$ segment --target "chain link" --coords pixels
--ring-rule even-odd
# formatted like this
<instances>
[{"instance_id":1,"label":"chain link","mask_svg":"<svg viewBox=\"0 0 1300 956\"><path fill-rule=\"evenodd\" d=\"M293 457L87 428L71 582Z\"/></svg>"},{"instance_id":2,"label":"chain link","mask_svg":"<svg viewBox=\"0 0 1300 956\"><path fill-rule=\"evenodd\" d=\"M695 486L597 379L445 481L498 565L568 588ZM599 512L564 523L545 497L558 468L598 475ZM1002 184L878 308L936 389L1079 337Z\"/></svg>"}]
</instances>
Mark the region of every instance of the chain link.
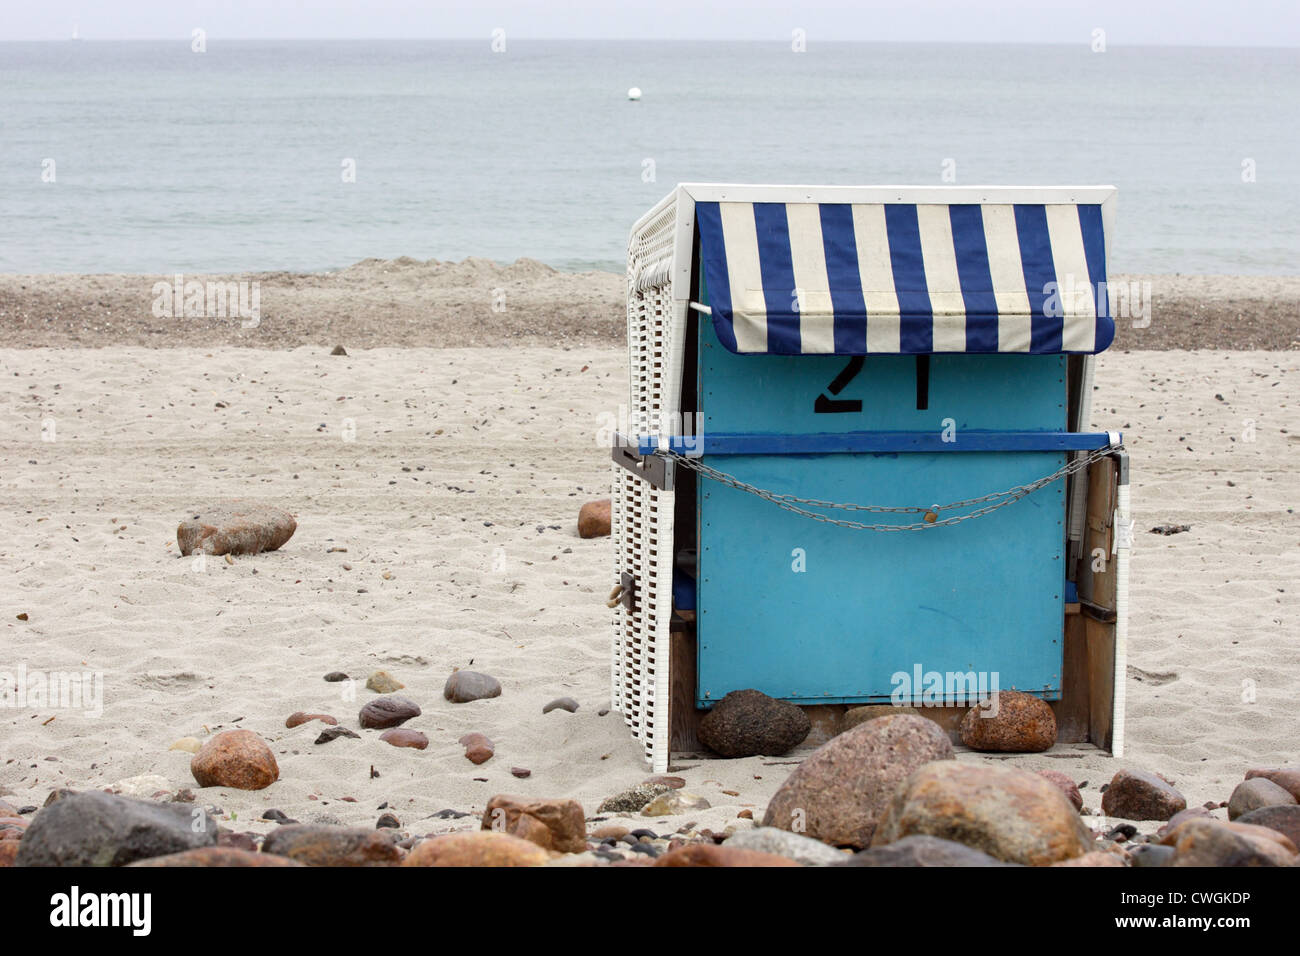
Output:
<instances>
[{"instance_id":1,"label":"chain link","mask_svg":"<svg viewBox=\"0 0 1300 956\"><path fill-rule=\"evenodd\" d=\"M799 497L792 494L774 492L760 488L703 463L701 459L662 449L655 453L708 479L768 501L783 509L813 520L854 530L887 531L917 531L953 525L988 514L1023 498L1043 487L1086 468L1115 451L1110 447L1103 447L1075 457L1055 472L1027 484L1015 486L1007 490L929 507L866 505ZM801 506L826 509L879 514L916 514L925 516L922 521L909 524L874 524L834 517ZM976 506L983 506L961 514L940 517L943 512Z\"/></svg>"}]
</instances>

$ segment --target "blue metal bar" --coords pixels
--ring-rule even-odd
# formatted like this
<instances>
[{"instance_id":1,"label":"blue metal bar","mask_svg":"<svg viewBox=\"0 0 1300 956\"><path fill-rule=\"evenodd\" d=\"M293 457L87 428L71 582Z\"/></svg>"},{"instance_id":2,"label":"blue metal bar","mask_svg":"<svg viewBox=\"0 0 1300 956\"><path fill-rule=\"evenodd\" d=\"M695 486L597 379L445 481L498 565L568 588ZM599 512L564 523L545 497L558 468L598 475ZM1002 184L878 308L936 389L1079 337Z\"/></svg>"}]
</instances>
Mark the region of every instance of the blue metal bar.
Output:
<instances>
[{"instance_id":1,"label":"blue metal bar","mask_svg":"<svg viewBox=\"0 0 1300 956\"><path fill-rule=\"evenodd\" d=\"M793 455L806 454L1006 451L1011 452L1075 451L1099 449L1113 444L1111 433L1083 433L1051 431L958 430L945 442L943 432L887 431L799 434L743 433L705 433L701 435L670 437L669 446L672 451L687 455ZM658 450L658 439L651 436L638 436L639 454L650 455ZM1117 446L1122 437L1115 433Z\"/></svg>"}]
</instances>

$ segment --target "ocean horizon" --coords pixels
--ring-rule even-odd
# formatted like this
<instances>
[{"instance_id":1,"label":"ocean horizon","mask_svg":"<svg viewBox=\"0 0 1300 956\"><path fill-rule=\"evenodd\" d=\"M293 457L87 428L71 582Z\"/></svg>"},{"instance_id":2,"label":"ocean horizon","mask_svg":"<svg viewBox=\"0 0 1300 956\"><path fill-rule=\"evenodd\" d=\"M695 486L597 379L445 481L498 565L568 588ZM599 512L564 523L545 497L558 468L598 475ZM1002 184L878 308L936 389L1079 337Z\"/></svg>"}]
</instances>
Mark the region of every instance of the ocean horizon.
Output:
<instances>
[{"instance_id":1,"label":"ocean horizon","mask_svg":"<svg viewBox=\"0 0 1300 956\"><path fill-rule=\"evenodd\" d=\"M510 40L502 51L480 40L208 40L202 53L183 41L0 41L0 273L324 271L369 258L540 260L562 270L621 270L631 223L680 181L828 184L1115 185L1120 194L1112 272L1295 274L1300 270L1300 139L1293 108L1300 95L1300 56L1287 47L1112 47L1096 53L1087 44L809 43L804 53L777 41Z\"/></svg>"}]
</instances>

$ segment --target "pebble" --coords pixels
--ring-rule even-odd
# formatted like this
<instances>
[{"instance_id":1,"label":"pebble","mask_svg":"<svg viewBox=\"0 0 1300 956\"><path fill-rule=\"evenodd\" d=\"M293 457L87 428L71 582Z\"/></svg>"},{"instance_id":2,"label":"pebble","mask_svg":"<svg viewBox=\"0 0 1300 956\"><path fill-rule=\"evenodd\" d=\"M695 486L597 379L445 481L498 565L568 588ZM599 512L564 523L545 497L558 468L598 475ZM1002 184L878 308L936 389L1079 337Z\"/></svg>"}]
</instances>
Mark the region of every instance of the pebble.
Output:
<instances>
[{"instance_id":1,"label":"pebble","mask_svg":"<svg viewBox=\"0 0 1300 956\"><path fill-rule=\"evenodd\" d=\"M360 739L358 734L347 728L336 726L328 728L319 735L314 742L317 745L328 743L341 737L347 737L356 739Z\"/></svg>"},{"instance_id":2,"label":"pebble","mask_svg":"<svg viewBox=\"0 0 1300 956\"><path fill-rule=\"evenodd\" d=\"M1186 801L1182 794L1157 775L1141 770L1120 770L1114 776L1102 796L1102 810L1105 815L1128 820L1167 820L1187 807Z\"/></svg>"},{"instance_id":3,"label":"pebble","mask_svg":"<svg viewBox=\"0 0 1300 956\"><path fill-rule=\"evenodd\" d=\"M393 813L384 813L377 819L376 826L377 829L396 829L401 827L401 822Z\"/></svg>"},{"instance_id":4,"label":"pebble","mask_svg":"<svg viewBox=\"0 0 1300 956\"><path fill-rule=\"evenodd\" d=\"M261 506L244 506L236 504L208 509L180 522L177 528L177 543L182 555L189 555L198 550L213 555L238 554L255 554L265 551L274 551L286 543L296 530L297 524L292 515L285 510Z\"/></svg>"},{"instance_id":5,"label":"pebble","mask_svg":"<svg viewBox=\"0 0 1300 956\"><path fill-rule=\"evenodd\" d=\"M316 720L328 725L337 725L337 719L330 715L321 713L308 713L301 711L292 713L286 720L285 723L286 728L294 728L303 724Z\"/></svg>"},{"instance_id":6,"label":"pebble","mask_svg":"<svg viewBox=\"0 0 1300 956\"><path fill-rule=\"evenodd\" d=\"M202 748L202 741L195 737L182 737L173 742L168 749L174 751L179 751L188 752L192 754L196 753Z\"/></svg>"},{"instance_id":7,"label":"pebble","mask_svg":"<svg viewBox=\"0 0 1300 956\"><path fill-rule=\"evenodd\" d=\"M611 499L600 499L588 502L581 507L578 519L578 532L580 537L586 539L611 535Z\"/></svg>"},{"instance_id":8,"label":"pebble","mask_svg":"<svg viewBox=\"0 0 1300 956\"><path fill-rule=\"evenodd\" d=\"M494 746L491 740L481 733L471 732L462 736L458 742L465 747L465 757L478 766L483 764L494 756Z\"/></svg>"},{"instance_id":9,"label":"pebble","mask_svg":"<svg viewBox=\"0 0 1300 956\"><path fill-rule=\"evenodd\" d=\"M324 680L327 682L342 682L350 679L346 673L339 671L334 671L324 675Z\"/></svg>"},{"instance_id":10,"label":"pebble","mask_svg":"<svg viewBox=\"0 0 1300 956\"><path fill-rule=\"evenodd\" d=\"M574 699L570 697L562 697L551 701L543 707L542 711L544 714L559 709L572 713L577 711L579 707L579 703Z\"/></svg>"},{"instance_id":11,"label":"pebble","mask_svg":"<svg viewBox=\"0 0 1300 956\"><path fill-rule=\"evenodd\" d=\"M451 674L445 684L443 694L445 699L457 703L464 703L482 699L495 698L501 694L501 685L497 680L489 675L474 671L458 670Z\"/></svg>"},{"instance_id":12,"label":"pebble","mask_svg":"<svg viewBox=\"0 0 1300 956\"><path fill-rule=\"evenodd\" d=\"M209 739L191 760L191 772L200 787L221 786L244 790L259 790L268 787L280 777L278 765L268 745L255 732L240 729L221 732Z\"/></svg>"},{"instance_id":13,"label":"pebble","mask_svg":"<svg viewBox=\"0 0 1300 956\"><path fill-rule=\"evenodd\" d=\"M429 743L428 738L424 733L407 728L391 728L380 735L379 739L395 747L411 748L421 750L427 749Z\"/></svg>"},{"instance_id":14,"label":"pebble","mask_svg":"<svg viewBox=\"0 0 1300 956\"><path fill-rule=\"evenodd\" d=\"M404 684L397 680L386 671L379 670L370 674L366 683L366 688L382 694L389 694L404 688Z\"/></svg>"},{"instance_id":15,"label":"pebble","mask_svg":"<svg viewBox=\"0 0 1300 956\"><path fill-rule=\"evenodd\" d=\"M512 767L510 771L513 776L520 779L524 779L531 776L531 770L519 767Z\"/></svg>"},{"instance_id":16,"label":"pebble","mask_svg":"<svg viewBox=\"0 0 1300 956\"><path fill-rule=\"evenodd\" d=\"M665 816L676 815L693 811L707 809L711 806L708 800L701 796L684 790L668 790L652 799L649 803L642 808L641 815L646 816Z\"/></svg>"},{"instance_id":17,"label":"pebble","mask_svg":"<svg viewBox=\"0 0 1300 956\"><path fill-rule=\"evenodd\" d=\"M361 727L368 729L382 729L397 726L422 714L421 708L408 698L394 695L375 698L364 705L360 710L358 719Z\"/></svg>"}]
</instances>

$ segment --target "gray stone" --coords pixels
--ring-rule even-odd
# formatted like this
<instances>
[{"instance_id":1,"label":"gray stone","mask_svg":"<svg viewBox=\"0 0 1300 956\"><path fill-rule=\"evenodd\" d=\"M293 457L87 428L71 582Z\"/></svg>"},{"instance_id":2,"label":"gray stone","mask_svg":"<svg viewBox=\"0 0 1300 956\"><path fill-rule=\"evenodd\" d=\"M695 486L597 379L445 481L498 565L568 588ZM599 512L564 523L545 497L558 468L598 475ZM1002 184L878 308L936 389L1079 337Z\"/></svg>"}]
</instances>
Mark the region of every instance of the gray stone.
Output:
<instances>
[{"instance_id":1,"label":"gray stone","mask_svg":"<svg viewBox=\"0 0 1300 956\"><path fill-rule=\"evenodd\" d=\"M640 811L656 797L675 788L665 784L642 783L605 799L598 808L598 813L634 813Z\"/></svg>"},{"instance_id":2,"label":"gray stone","mask_svg":"<svg viewBox=\"0 0 1300 956\"><path fill-rule=\"evenodd\" d=\"M579 704L573 697L562 697L553 700L544 706L542 712L545 714L557 709L564 710L571 713L576 712L579 708Z\"/></svg>"},{"instance_id":3,"label":"gray stone","mask_svg":"<svg viewBox=\"0 0 1300 956\"><path fill-rule=\"evenodd\" d=\"M846 866L883 867L995 867L1016 866L1020 864L1007 863L979 850L954 841L926 835L912 835L886 845L871 848L857 853L841 863Z\"/></svg>"},{"instance_id":4,"label":"gray stone","mask_svg":"<svg viewBox=\"0 0 1300 956\"><path fill-rule=\"evenodd\" d=\"M808 866L838 865L847 858L846 854L817 840L774 827L758 827L751 829L738 831L725 842L724 846L778 855L791 859Z\"/></svg>"},{"instance_id":5,"label":"gray stone","mask_svg":"<svg viewBox=\"0 0 1300 956\"><path fill-rule=\"evenodd\" d=\"M450 676L444 686L444 698L455 703L463 703L483 699L499 697L502 689L499 681L489 675L474 671L456 670Z\"/></svg>"},{"instance_id":6,"label":"gray stone","mask_svg":"<svg viewBox=\"0 0 1300 956\"><path fill-rule=\"evenodd\" d=\"M175 804L162 804L94 791L64 795L37 813L21 841L15 866L122 866L137 860L217 845L217 824L215 820L194 817L192 807ZM195 819L201 819L204 825L195 832Z\"/></svg>"},{"instance_id":7,"label":"gray stone","mask_svg":"<svg viewBox=\"0 0 1300 956\"><path fill-rule=\"evenodd\" d=\"M1262 807L1243 813L1235 822L1269 828L1283 834L1300 848L1300 805L1274 805Z\"/></svg>"}]
</instances>

